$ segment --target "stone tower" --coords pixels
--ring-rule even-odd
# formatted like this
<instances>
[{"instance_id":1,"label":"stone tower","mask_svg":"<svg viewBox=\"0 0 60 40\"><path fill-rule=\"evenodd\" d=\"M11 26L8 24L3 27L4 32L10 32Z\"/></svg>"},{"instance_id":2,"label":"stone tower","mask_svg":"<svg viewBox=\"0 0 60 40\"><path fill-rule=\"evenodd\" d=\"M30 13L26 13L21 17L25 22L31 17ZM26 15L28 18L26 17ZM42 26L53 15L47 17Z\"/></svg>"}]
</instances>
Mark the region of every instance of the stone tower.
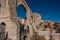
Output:
<instances>
[{"instance_id":1,"label":"stone tower","mask_svg":"<svg viewBox=\"0 0 60 40\"><path fill-rule=\"evenodd\" d=\"M19 40L19 39L18 26L19 26L18 19L16 15L16 7L21 4L22 4L22 5L25 9L26 10L27 20L26 19L27 23L26 21L26 26L30 26L31 26L31 27L28 28L30 28L30 29L30 33L33 33L31 31L33 30L31 28L32 27L31 25L31 15L32 13L30 9L26 3L25 0L0 0L0 24L3 23L7 25L3 28L5 28L5 35L7 31L8 33L8 39L15 40Z\"/></svg>"}]
</instances>

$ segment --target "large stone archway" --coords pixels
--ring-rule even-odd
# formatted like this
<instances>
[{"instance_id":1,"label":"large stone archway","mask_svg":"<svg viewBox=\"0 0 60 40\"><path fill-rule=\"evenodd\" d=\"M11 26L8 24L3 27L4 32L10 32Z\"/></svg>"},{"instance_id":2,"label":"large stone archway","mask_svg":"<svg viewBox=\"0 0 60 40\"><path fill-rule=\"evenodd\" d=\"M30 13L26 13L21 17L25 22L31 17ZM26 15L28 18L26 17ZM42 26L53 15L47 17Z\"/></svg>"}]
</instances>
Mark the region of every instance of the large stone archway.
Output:
<instances>
[{"instance_id":1,"label":"large stone archway","mask_svg":"<svg viewBox=\"0 0 60 40\"><path fill-rule=\"evenodd\" d=\"M22 5L24 8L26 12L26 18L27 16L25 26L24 28L27 29L27 26L29 26L29 32L27 40L30 40L30 36L31 38L33 34L33 31L31 23L32 17L31 19L32 13L32 12L29 7L25 1L26 0L19 0L21 1L18 0L18 2L17 6Z\"/></svg>"}]
</instances>

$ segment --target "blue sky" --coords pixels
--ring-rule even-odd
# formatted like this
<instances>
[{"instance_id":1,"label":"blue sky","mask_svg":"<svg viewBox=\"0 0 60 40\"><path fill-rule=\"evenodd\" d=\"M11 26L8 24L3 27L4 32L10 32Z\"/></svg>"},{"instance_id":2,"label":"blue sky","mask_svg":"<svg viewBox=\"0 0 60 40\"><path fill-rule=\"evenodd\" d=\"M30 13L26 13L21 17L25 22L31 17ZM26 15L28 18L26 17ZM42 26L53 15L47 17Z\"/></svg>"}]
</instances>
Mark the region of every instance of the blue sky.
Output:
<instances>
[{"instance_id":1,"label":"blue sky","mask_svg":"<svg viewBox=\"0 0 60 40\"><path fill-rule=\"evenodd\" d=\"M57 22L60 22L60 0L26 0L26 2L30 8L31 8L32 12L37 12L42 16L42 20L49 20ZM26 15L24 8L22 6L18 6L17 9L17 16L22 18L23 17L27 16Z\"/></svg>"}]
</instances>

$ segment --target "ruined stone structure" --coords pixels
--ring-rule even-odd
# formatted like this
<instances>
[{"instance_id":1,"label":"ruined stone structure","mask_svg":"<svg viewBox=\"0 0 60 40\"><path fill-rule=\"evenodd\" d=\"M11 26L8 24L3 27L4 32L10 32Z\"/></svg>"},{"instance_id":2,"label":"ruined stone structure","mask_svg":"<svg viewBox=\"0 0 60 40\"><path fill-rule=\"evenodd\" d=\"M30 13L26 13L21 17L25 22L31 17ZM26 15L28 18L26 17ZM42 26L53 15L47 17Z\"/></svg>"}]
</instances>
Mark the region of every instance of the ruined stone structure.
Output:
<instances>
[{"instance_id":1,"label":"ruined stone structure","mask_svg":"<svg viewBox=\"0 0 60 40\"><path fill-rule=\"evenodd\" d=\"M16 8L18 5L22 5L25 9L27 16L27 20L25 21L27 21L25 26L26 28L26 26L31 26L31 27L29 27L30 29L30 35L32 32L31 33L32 29L31 28L32 26L31 25L31 15L32 13L30 9L26 3L25 0L0 0L0 23L4 22L6 24L5 29L6 32L8 32L8 39L15 40L19 40L19 37L18 28L20 25L19 26L19 21L17 20L19 20L16 15Z\"/></svg>"},{"instance_id":2,"label":"ruined stone structure","mask_svg":"<svg viewBox=\"0 0 60 40\"><path fill-rule=\"evenodd\" d=\"M8 39L14 40L18 40L18 32L17 31L18 25L17 21L18 22L16 15L16 3L17 5L16 0L0 0L0 23L4 22L6 24L5 29L5 35L3 36L6 36L7 31L8 33ZM2 39L4 40L6 38ZM13 17L13 15L14 15L14 16Z\"/></svg>"},{"instance_id":3,"label":"ruined stone structure","mask_svg":"<svg viewBox=\"0 0 60 40\"><path fill-rule=\"evenodd\" d=\"M40 36L41 36L41 31L45 32L44 31L48 31L49 33L52 32L52 33L58 32L59 34L60 30L59 29L60 28L60 24L59 23L56 24L55 22L51 22L51 21L44 21L44 20L41 20L41 15L39 13L36 13L37 12L34 13L30 9L26 2L25 2L25 0L0 0L0 33L1 35L0 35L0 40L4 40L5 38L7 38L7 40L20 40L21 39L21 40L24 40L25 39L25 40L38 40L38 39L36 39L37 37L36 36L38 36L38 38L40 38L41 39ZM26 11L27 18L25 19L23 18L21 19L17 17L17 15L16 15L16 8L17 6L22 5L24 7L24 10ZM43 37L45 38L45 40L50 40L50 34L46 36L46 35L42 36ZM59 40L59 36L57 36L57 39L56 36L54 35L52 38L53 40ZM24 32L21 32L20 27L22 26L23 27L24 26L23 30L24 30ZM58 26L58 28L56 28ZM56 29L55 31L54 29ZM54 37L55 39L53 39ZM51 30L53 30L51 31ZM20 34L20 33L22 33ZM22 35L24 35L22 36ZM6 36L7 36L7 37ZM54 36L55 36L55 37ZM43 39L43 38L42 38Z\"/></svg>"}]
</instances>

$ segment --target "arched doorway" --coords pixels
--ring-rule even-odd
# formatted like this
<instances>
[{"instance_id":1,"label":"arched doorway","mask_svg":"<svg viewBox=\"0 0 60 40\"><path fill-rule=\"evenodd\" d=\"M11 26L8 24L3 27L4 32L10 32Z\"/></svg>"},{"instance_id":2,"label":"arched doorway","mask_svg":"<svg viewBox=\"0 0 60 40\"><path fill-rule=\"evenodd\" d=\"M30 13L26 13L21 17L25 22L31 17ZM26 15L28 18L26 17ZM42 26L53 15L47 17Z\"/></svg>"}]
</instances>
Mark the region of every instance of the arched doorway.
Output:
<instances>
[{"instance_id":1,"label":"arched doorway","mask_svg":"<svg viewBox=\"0 0 60 40\"><path fill-rule=\"evenodd\" d=\"M1 22L0 27L0 40L4 40L5 38L5 28L6 24L3 22Z\"/></svg>"},{"instance_id":2,"label":"arched doorway","mask_svg":"<svg viewBox=\"0 0 60 40\"><path fill-rule=\"evenodd\" d=\"M25 5L20 4L16 9L17 13L17 16L21 18L26 18L26 10L24 6Z\"/></svg>"}]
</instances>

